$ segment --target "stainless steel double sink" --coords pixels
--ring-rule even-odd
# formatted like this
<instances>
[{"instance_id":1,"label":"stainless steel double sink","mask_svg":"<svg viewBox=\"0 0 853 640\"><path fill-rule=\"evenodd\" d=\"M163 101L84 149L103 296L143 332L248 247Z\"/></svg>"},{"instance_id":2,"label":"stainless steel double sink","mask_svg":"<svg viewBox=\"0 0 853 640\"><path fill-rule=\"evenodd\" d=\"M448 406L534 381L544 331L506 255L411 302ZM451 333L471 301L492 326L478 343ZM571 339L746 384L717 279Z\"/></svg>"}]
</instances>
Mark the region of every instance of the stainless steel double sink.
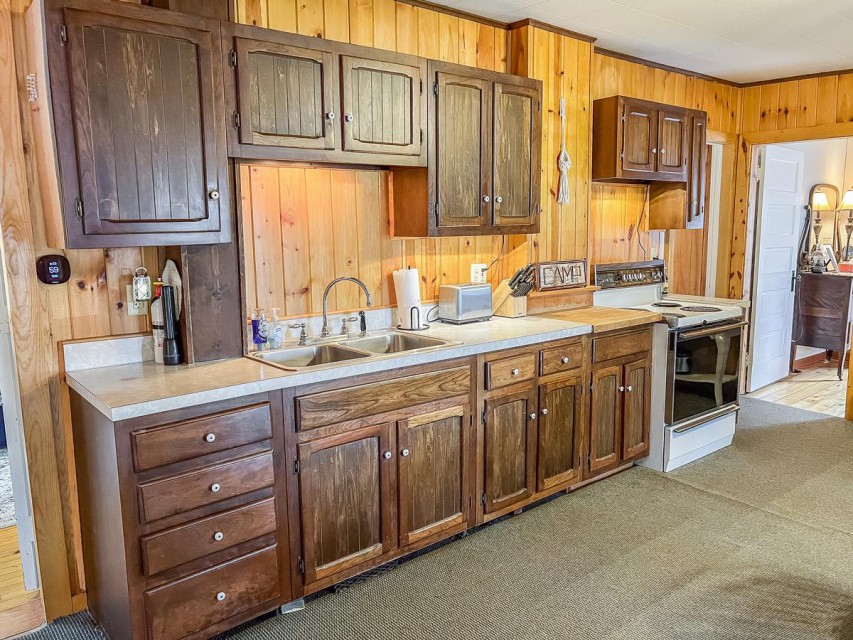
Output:
<instances>
[{"instance_id":1,"label":"stainless steel double sink","mask_svg":"<svg viewBox=\"0 0 853 640\"><path fill-rule=\"evenodd\" d=\"M249 357L256 359L285 370L295 371L346 363L351 363L355 360L384 358L405 353L422 352L460 344L461 342L442 339L392 330L376 332L364 337L345 338L341 337L324 339L314 344L285 346L279 349L250 353Z\"/></svg>"}]
</instances>

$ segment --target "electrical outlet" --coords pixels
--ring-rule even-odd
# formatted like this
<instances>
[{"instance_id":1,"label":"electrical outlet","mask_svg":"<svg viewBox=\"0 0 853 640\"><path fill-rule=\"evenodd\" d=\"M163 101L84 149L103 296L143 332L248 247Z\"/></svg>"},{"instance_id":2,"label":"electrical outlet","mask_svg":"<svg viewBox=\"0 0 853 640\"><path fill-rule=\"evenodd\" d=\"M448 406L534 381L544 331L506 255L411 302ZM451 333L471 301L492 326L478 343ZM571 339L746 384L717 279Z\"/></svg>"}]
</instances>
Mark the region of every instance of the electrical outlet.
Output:
<instances>
[{"instance_id":1,"label":"electrical outlet","mask_svg":"<svg viewBox=\"0 0 853 640\"><path fill-rule=\"evenodd\" d=\"M487 265L484 263L475 263L471 265L470 272L470 283L484 283L487 281L486 276Z\"/></svg>"},{"instance_id":2,"label":"electrical outlet","mask_svg":"<svg viewBox=\"0 0 853 640\"><path fill-rule=\"evenodd\" d=\"M127 284L126 287L126 301L127 311L129 316L137 316L148 315L149 311L149 305L148 301L135 301L133 298L133 288L131 284Z\"/></svg>"}]
</instances>

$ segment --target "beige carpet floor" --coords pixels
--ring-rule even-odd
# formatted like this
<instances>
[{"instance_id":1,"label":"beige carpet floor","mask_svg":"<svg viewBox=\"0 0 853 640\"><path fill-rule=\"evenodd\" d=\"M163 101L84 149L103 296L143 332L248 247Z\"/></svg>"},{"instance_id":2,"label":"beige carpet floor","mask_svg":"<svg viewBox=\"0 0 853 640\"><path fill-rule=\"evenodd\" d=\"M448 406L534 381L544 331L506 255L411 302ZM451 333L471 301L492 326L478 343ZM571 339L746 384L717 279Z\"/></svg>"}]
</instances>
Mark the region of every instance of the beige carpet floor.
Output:
<instances>
[{"instance_id":1,"label":"beige carpet floor","mask_svg":"<svg viewBox=\"0 0 853 640\"><path fill-rule=\"evenodd\" d=\"M301 612L265 619L223 635L230 640L404 640L449 639L684 640L701 639L764 640L853 640L853 469L853 423L746 398L734 446L666 476L640 467L497 523L347 589L316 598ZM58 635L56 623L35 638L96 638L78 633L86 619L79 616L67 622L79 630L76 636Z\"/></svg>"}]
</instances>

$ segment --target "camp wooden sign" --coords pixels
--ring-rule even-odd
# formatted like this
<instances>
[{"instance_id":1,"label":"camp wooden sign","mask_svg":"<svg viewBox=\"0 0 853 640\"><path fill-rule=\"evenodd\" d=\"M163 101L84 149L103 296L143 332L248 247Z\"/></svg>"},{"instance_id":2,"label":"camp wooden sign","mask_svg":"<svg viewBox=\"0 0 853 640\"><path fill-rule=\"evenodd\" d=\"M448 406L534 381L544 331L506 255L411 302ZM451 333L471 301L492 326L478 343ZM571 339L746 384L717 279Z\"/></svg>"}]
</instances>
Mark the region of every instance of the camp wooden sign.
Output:
<instances>
[{"instance_id":1,"label":"camp wooden sign","mask_svg":"<svg viewBox=\"0 0 853 640\"><path fill-rule=\"evenodd\" d=\"M587 286L587 264L585 259L572 260L543 262L537 264L536 271L536 285L537 291L547 291Z\"/></svg>"}]
</instances>

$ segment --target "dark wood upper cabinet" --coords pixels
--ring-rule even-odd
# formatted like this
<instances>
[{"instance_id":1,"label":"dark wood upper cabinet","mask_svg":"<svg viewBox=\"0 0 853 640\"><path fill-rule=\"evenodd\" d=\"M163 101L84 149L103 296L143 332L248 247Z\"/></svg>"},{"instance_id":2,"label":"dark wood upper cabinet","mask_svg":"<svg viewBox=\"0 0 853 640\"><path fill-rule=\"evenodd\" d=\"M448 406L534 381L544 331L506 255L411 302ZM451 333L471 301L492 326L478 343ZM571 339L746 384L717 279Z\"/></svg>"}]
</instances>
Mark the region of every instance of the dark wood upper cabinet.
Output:
<instances>
[{"instance_id":1,"label":"dark wood upper cabinet","mask_svg":"<svg viewBox=\"0 0 853 640\"><path fill-rule=\"evenodd\" d=\"M494 211L493 224L506 229L507 233L528 232L516 231L515 227L524 228L532 226L539 211L539 174L541 145L537 143L540 137L541 114L540 110L540 92L539 88L496 81L494 85Z\"/></svg>"},{"instance_id":2,"label":"dark wood upper cabinet","mask_svg":"<svg viewBox=\"0 0 853 640\"><path fill-rule=\"evenodd\" d=\"M593 180L617 182L647 182L662 181L687 182L688 116L690 112L683 108L622 96L614 96L593 101Z\"/></svg>"},{"instance_id":3,"label":"dark wood upper cabinet","mask_svg":"<svg viewBox=\"0 0 853 640\"><path fill-rule=\"evenodd\" d=\"M409 237L536 233L539 229L541 146L541 81L449 63L430 61L428 77L429 88L428 161L426 169L393 168L392 188L406 196L393 199L392 234L398 237Z\"/></svg>"},{"instance_id":4,"label":"dark wood upper cabinet","mask_svg":"<svg viewBox=\"0 0 853 640\"><path fill-rule=\"evenodd\" d=\"M331 52L278 43L235 37L232 61L236 61L237 91L237 122L240 142L244 144L303 149L334 149L340 144L337 132L336 112L339 99L336 57Z\"/></svg>"},{"instance_id":5,"label":"dark wood upper cabinet","mask_svg":"<svg viewBox=\"0 0 853 640\"><path fill-rule=\"evenodd\" d=\"M544 491L554 486L579 479L581 471L581 454L583 431L583 390L581 376L577 375L561 380L540 385L539 390L538 457L537 470L537 491Z\"/></svg>"},{"instance_id":6,"label":"dark wood upper cabinet","mask_svg":"<svg viewBox=\"0 0 853 640\"><path fill-rule=\"evenodd\" d=\"M343 122L343 148L347 151L414 156L420 156L424 141L424 130L421 114L425 64L408 64L343 55L341 59Z\"/></svg>"},{"instance_id":7,"label":"dark wood upper cabinet","mask_svg":"<svg viewBox=\"0 0 853 640\"><path fill-rule=\"evenodd\" d=\"M151 8L91 0L48 1L46 15L48 54L67 246L73 248L190 244L228 242L231 236L230 193L226 147L219 22Z\"/></svg>"},{"instance_id":8,"label":"dark wood upper cabinet","mask_svg":"<svg viewBox=\"0 0 853 640\"><path fill-rule=\"evenodd\" d=\"M381 423L323 438L299 445L298 452L300 468L299 485L305 585L326 579L380 557L395 547L392 481L395 474L395 459L392 441L393 423Z\"/></svg>"},{"instance_id":9,"label":"dark wood upper cabinet","mask_svg":"<svg viewBox=\"0 0 853 640\"><path fill-rule=\"evenodd\" d=\"M399 546L405 547L450 529L465 525L468 519L468 475L466 471L468 458L470 414L468 404L427 412L398 422L397 440L399 480L398 484L399 498Z\"/></svg>"},{"instance_id":10,"label":"dark wood upper cabinet","mask_svg":"<svg viewBox=\"0 0 853 640\"><path fill-rule=\"evenodd\" d=\"M483 507L485 513L490 513L524 500L534 493L536 478L536 425L537 409L536 388L532 386L527 390L512 392L494 397L485 401L484 447L485 474Z\"/></svg>"}]
</instances>

